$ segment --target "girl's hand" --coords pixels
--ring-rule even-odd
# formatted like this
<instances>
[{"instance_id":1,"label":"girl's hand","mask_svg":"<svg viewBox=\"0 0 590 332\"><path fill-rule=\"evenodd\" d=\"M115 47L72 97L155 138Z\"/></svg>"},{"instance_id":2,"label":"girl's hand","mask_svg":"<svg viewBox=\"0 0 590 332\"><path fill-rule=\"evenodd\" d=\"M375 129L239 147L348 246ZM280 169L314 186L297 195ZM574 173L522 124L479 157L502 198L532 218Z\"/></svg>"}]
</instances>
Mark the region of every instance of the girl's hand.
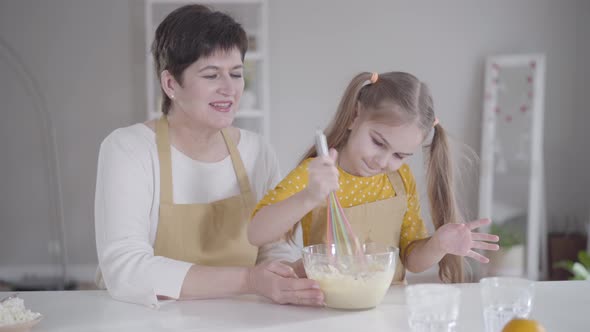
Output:
<instances>
[{"instance_id":1,"label":"girl's hand","mask_svg":"<svg viewBox=\"0 0 590 332\"><path fill-rule=\"evenodd\" d=\"M472 250L474 249L492 250L495 251L499 249L499 245L487 242L499 242L499 237L495 235L484 233L479 233L471 232L475 229L487 225L491 223L490 219L482 219L463 224L456 224L452 223L443 225L434 233L433 237L441 251L447 254L451 254L461 256L468 256L482 263L488 263L490 259Z\"/></svg>"},{"instance_id":2,"label":"girl's hand","mask_svg":"<svg viewBox=\"0 0 590 332\"><path fill-rule=\"evenodd\" d=\"M339 187L339 181L338 183L339 173L336 165L337 155L337 151L334 149L330 149L329 156L320 156L313 159L308 166L308 171L309 181L307 186L304 190L308 199L315 204L319 204L325 200L329 193L338 189Z\"/></svg>"}]
</instances>

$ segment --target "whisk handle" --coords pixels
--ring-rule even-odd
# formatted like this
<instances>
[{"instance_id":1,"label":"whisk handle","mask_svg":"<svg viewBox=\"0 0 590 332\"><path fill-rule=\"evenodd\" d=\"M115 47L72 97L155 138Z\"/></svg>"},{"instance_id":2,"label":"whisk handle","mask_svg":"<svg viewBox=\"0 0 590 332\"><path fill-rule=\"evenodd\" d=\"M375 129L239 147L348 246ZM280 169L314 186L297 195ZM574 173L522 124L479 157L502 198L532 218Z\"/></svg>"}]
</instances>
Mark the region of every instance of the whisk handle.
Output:
<instances>
[{"instance_id":1,"label":"whisk handle","mask_svg":"<svg viewBox=\"0 0 590 332\"><path fill-rule=\"evenodd\" d=\"M316 134L316 138L315 143L318 156L327 156L328 154L328 147L326 137L322 131L317 129Z\"/></svg>"}]
</instances>

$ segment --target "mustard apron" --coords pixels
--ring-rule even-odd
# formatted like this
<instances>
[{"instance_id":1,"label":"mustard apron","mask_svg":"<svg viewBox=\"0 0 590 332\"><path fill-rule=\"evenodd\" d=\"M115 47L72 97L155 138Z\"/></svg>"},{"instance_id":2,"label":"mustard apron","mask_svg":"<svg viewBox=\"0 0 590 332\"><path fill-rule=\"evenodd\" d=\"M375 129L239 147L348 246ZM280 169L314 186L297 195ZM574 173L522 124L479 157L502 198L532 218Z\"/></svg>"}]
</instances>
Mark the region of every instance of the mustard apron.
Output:
<instances>
[{"instance_id":1,"label":"mustard apron","mask_svg":"<svg viewBox=\"0 0 590 332\"><path fill-rule=\"evenodd\" d=\"M407 198L405 188L399 172L387 173L388 178L392 185L396 196L386 199L347 208L343 208L347 218L353 230L362 243L369 243L373 242L379 244L389 246L399 247L400 234L404 216L407 210ZM310 232L304 232L304 241L305 245L327 243L326 228L327 216L326 205L315 208L312 212ZM399 256L396 259L396 271L394 275L393 282L404 282L405 276L405 269Z\"/></svg>"},{"instance_id":2,"label":"mustard apron","mask_svg":"<svg viewBox=\"0 0 590 332\"><path fill-rule=\"evenodd\" d=\"M156 122L156 138L160 167L160 198L159 219L154 248L154 255L161 256L202 265L217 266L254 266L257 258L258 248L250 244L247 237L247 221L255 203L255 197L250 187L249 179L238 150L225 130L221 130L226 145L230 154L233 166L240 188L240 194L229 198L209 203L185 204L174 204L173 197L171 153L167 118L163 117Z\"/></svg>"}]
</instances>

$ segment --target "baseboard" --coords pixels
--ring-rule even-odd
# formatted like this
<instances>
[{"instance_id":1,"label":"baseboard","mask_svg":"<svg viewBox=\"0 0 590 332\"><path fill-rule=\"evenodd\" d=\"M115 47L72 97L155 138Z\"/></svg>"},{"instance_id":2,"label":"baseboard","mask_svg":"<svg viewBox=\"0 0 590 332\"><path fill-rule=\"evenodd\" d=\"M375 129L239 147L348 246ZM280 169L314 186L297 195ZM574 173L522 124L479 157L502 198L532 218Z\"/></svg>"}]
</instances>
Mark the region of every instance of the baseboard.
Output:
<instances>
[{"instance_id":1,"label":"baseboard","mask_svg":"<svg viewBox=\"0 0 590 332\"><path fill-rule=\"evenodd\" d=\"M60 267L54 264L28 264L24 265L0 265L0 280L11 281L21 280L28 277L32 278L59 277L61 276L61 271ZM69 280L81 282L94 282L97 265L95 264L69 264L67 268L67 279Z\"/></svg>"}]
</instances>

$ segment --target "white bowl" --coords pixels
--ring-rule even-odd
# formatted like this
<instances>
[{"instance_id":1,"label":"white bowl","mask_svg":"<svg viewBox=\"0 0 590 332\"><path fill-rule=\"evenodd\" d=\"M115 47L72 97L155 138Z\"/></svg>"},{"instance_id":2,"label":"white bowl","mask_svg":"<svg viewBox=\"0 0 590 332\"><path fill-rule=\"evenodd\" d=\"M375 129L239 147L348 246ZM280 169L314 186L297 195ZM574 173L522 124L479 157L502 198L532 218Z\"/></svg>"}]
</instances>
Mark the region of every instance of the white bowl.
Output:
<instances>
[{"instance_id":1,"label":"white bowl","mask_svg":"<svg viewBox=\"0 0 590 332\"><path fill-rule=\"evenodd\" d=\"M33 320L22 322L17 323L9 325L0 325L0 332L26 332L30 331L32 327L39 323L42 319L43 317L41 314L40 316Z\"/></svg>"}]
</instances>

